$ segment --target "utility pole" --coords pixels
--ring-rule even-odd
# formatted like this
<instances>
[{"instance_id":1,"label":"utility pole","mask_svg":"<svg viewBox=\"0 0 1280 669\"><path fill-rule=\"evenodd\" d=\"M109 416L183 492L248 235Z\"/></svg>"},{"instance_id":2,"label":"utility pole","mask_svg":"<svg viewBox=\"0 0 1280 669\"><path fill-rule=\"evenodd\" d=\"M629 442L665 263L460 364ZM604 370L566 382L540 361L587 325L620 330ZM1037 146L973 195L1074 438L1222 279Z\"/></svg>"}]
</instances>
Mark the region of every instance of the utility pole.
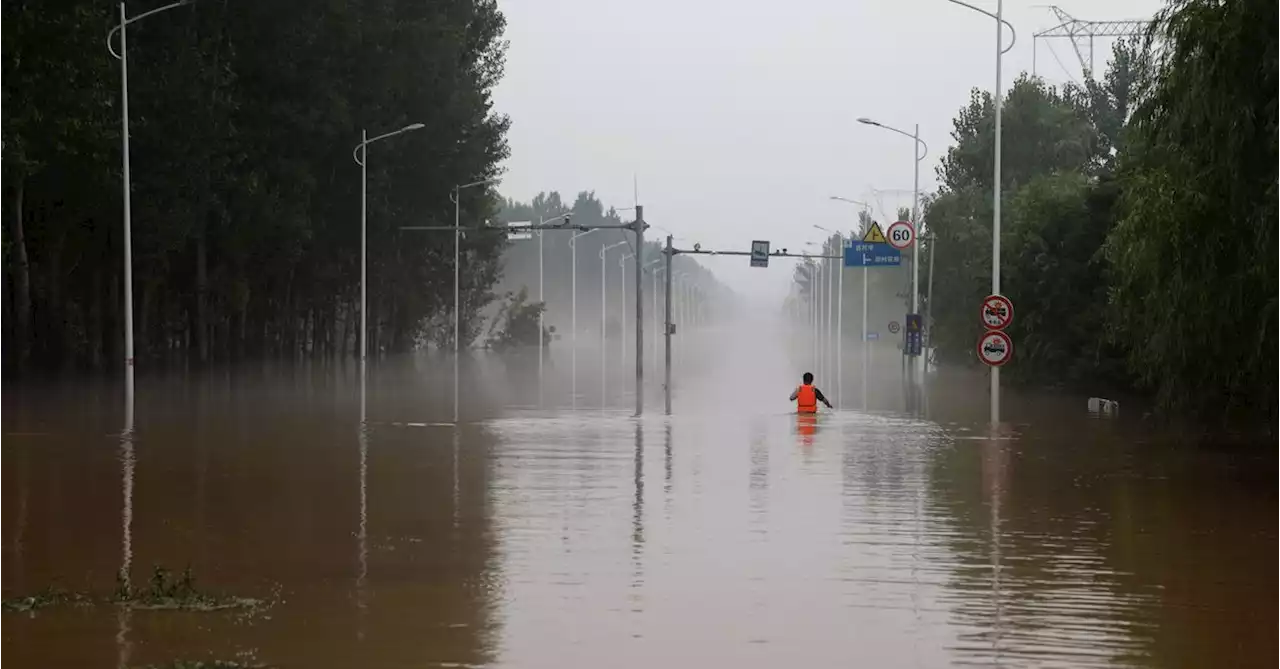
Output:
<instances>
[{"instance_id":1,"label":"utility pole","mask_svg":"<svg viewBox=\"0 0 1280 669\"><path fill-rule=\"evenodd\" d=\"M671 365L672 361L671 348L672 324L671 318L672 302L672 281L673 235L668 235L666 239L666 247L664 252L665 260L665 293L664 300L665 304L664 327L664 383L665 411L666 415L671 415Z\"/></svg>"}]
</instances>

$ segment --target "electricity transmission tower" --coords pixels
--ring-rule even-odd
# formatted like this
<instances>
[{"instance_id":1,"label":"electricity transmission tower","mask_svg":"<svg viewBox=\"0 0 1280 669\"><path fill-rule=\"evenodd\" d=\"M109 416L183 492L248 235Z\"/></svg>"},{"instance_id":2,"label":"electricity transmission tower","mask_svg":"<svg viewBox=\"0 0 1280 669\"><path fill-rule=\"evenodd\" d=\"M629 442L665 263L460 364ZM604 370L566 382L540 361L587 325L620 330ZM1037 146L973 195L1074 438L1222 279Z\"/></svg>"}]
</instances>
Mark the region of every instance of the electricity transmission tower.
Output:
<instances>
[{"instance_id":1,"label":"electricity transmission tower","mask_svg":"<svg viewBox=\"0 0 1280 669\"><path fill-rule=\"evenodd\" d=\"M1064 38L1069 40L1086 77L1093 78L1096 71L1094 64L1095 57L1094 38L1121 38L1142 35L1150 28L1152 21L1148 19L1097 21L1084 20L1075 18L1056 5L1047 7L1055 14L1058 24L1053 27L1033 34L1033 75L1037 74L1036 65L1037 44L1040 39Z\"/></svg>"}]
</instances>

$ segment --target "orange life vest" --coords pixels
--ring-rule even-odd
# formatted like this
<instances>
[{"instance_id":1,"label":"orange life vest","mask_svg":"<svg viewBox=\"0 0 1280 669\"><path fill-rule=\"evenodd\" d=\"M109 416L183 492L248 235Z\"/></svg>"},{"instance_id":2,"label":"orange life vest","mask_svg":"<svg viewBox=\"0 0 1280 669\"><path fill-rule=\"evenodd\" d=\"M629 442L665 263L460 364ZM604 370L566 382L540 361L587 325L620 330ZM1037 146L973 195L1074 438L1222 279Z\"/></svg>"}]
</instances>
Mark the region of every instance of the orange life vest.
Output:
<instances>
[{"instance_id":1,"label":"orange life vest","mask_svg":"<svg viewBox=\"0 0 1280 669\"><path fill-rule=\"evenodd\" d=\"M800 385L797 389L797 409L798 413L816 413L818 408L818 403L814 386L812 385Z\"/></svg>"}]
</instances>

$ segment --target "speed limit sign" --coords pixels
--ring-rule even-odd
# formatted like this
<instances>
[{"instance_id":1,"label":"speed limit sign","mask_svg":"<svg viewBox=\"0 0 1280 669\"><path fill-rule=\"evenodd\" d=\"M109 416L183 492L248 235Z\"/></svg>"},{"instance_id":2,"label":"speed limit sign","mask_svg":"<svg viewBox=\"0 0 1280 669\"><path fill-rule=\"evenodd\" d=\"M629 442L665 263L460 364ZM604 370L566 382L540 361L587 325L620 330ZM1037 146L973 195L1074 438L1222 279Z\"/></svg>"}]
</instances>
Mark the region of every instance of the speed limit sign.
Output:
<instances>
[{"instance_id":1,"label":"speed limit sign","mask_svg":"<svg viewBox=\"0 0 1280 669\"><path fill-rule=\"evenodd\" d=\"M898 221L889 226L887 233L888 243L899 250L908 248L915 242L915 229L912 223L908 221Z\"/></svg>"}]
</instances>

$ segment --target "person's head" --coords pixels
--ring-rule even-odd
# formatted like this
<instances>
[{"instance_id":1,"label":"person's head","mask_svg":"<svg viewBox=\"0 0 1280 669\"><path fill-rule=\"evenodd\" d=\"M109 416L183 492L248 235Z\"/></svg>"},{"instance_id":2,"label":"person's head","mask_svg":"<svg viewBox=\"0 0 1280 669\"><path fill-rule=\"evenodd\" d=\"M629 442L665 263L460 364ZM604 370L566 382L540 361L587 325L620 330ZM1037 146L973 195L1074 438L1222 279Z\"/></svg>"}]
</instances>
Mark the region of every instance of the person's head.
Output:
<instances>
[{"instance_id":1,"label":"person's head","mask_svg":"<svg viewBox=\"0 0 1280 669\"><path fill-rule=\"evenodd\" d=\"M806 372L802 376L803 384L807 385L811 385L813 383L814 377L812 373Z\"/></svg>"}]
</instances>

